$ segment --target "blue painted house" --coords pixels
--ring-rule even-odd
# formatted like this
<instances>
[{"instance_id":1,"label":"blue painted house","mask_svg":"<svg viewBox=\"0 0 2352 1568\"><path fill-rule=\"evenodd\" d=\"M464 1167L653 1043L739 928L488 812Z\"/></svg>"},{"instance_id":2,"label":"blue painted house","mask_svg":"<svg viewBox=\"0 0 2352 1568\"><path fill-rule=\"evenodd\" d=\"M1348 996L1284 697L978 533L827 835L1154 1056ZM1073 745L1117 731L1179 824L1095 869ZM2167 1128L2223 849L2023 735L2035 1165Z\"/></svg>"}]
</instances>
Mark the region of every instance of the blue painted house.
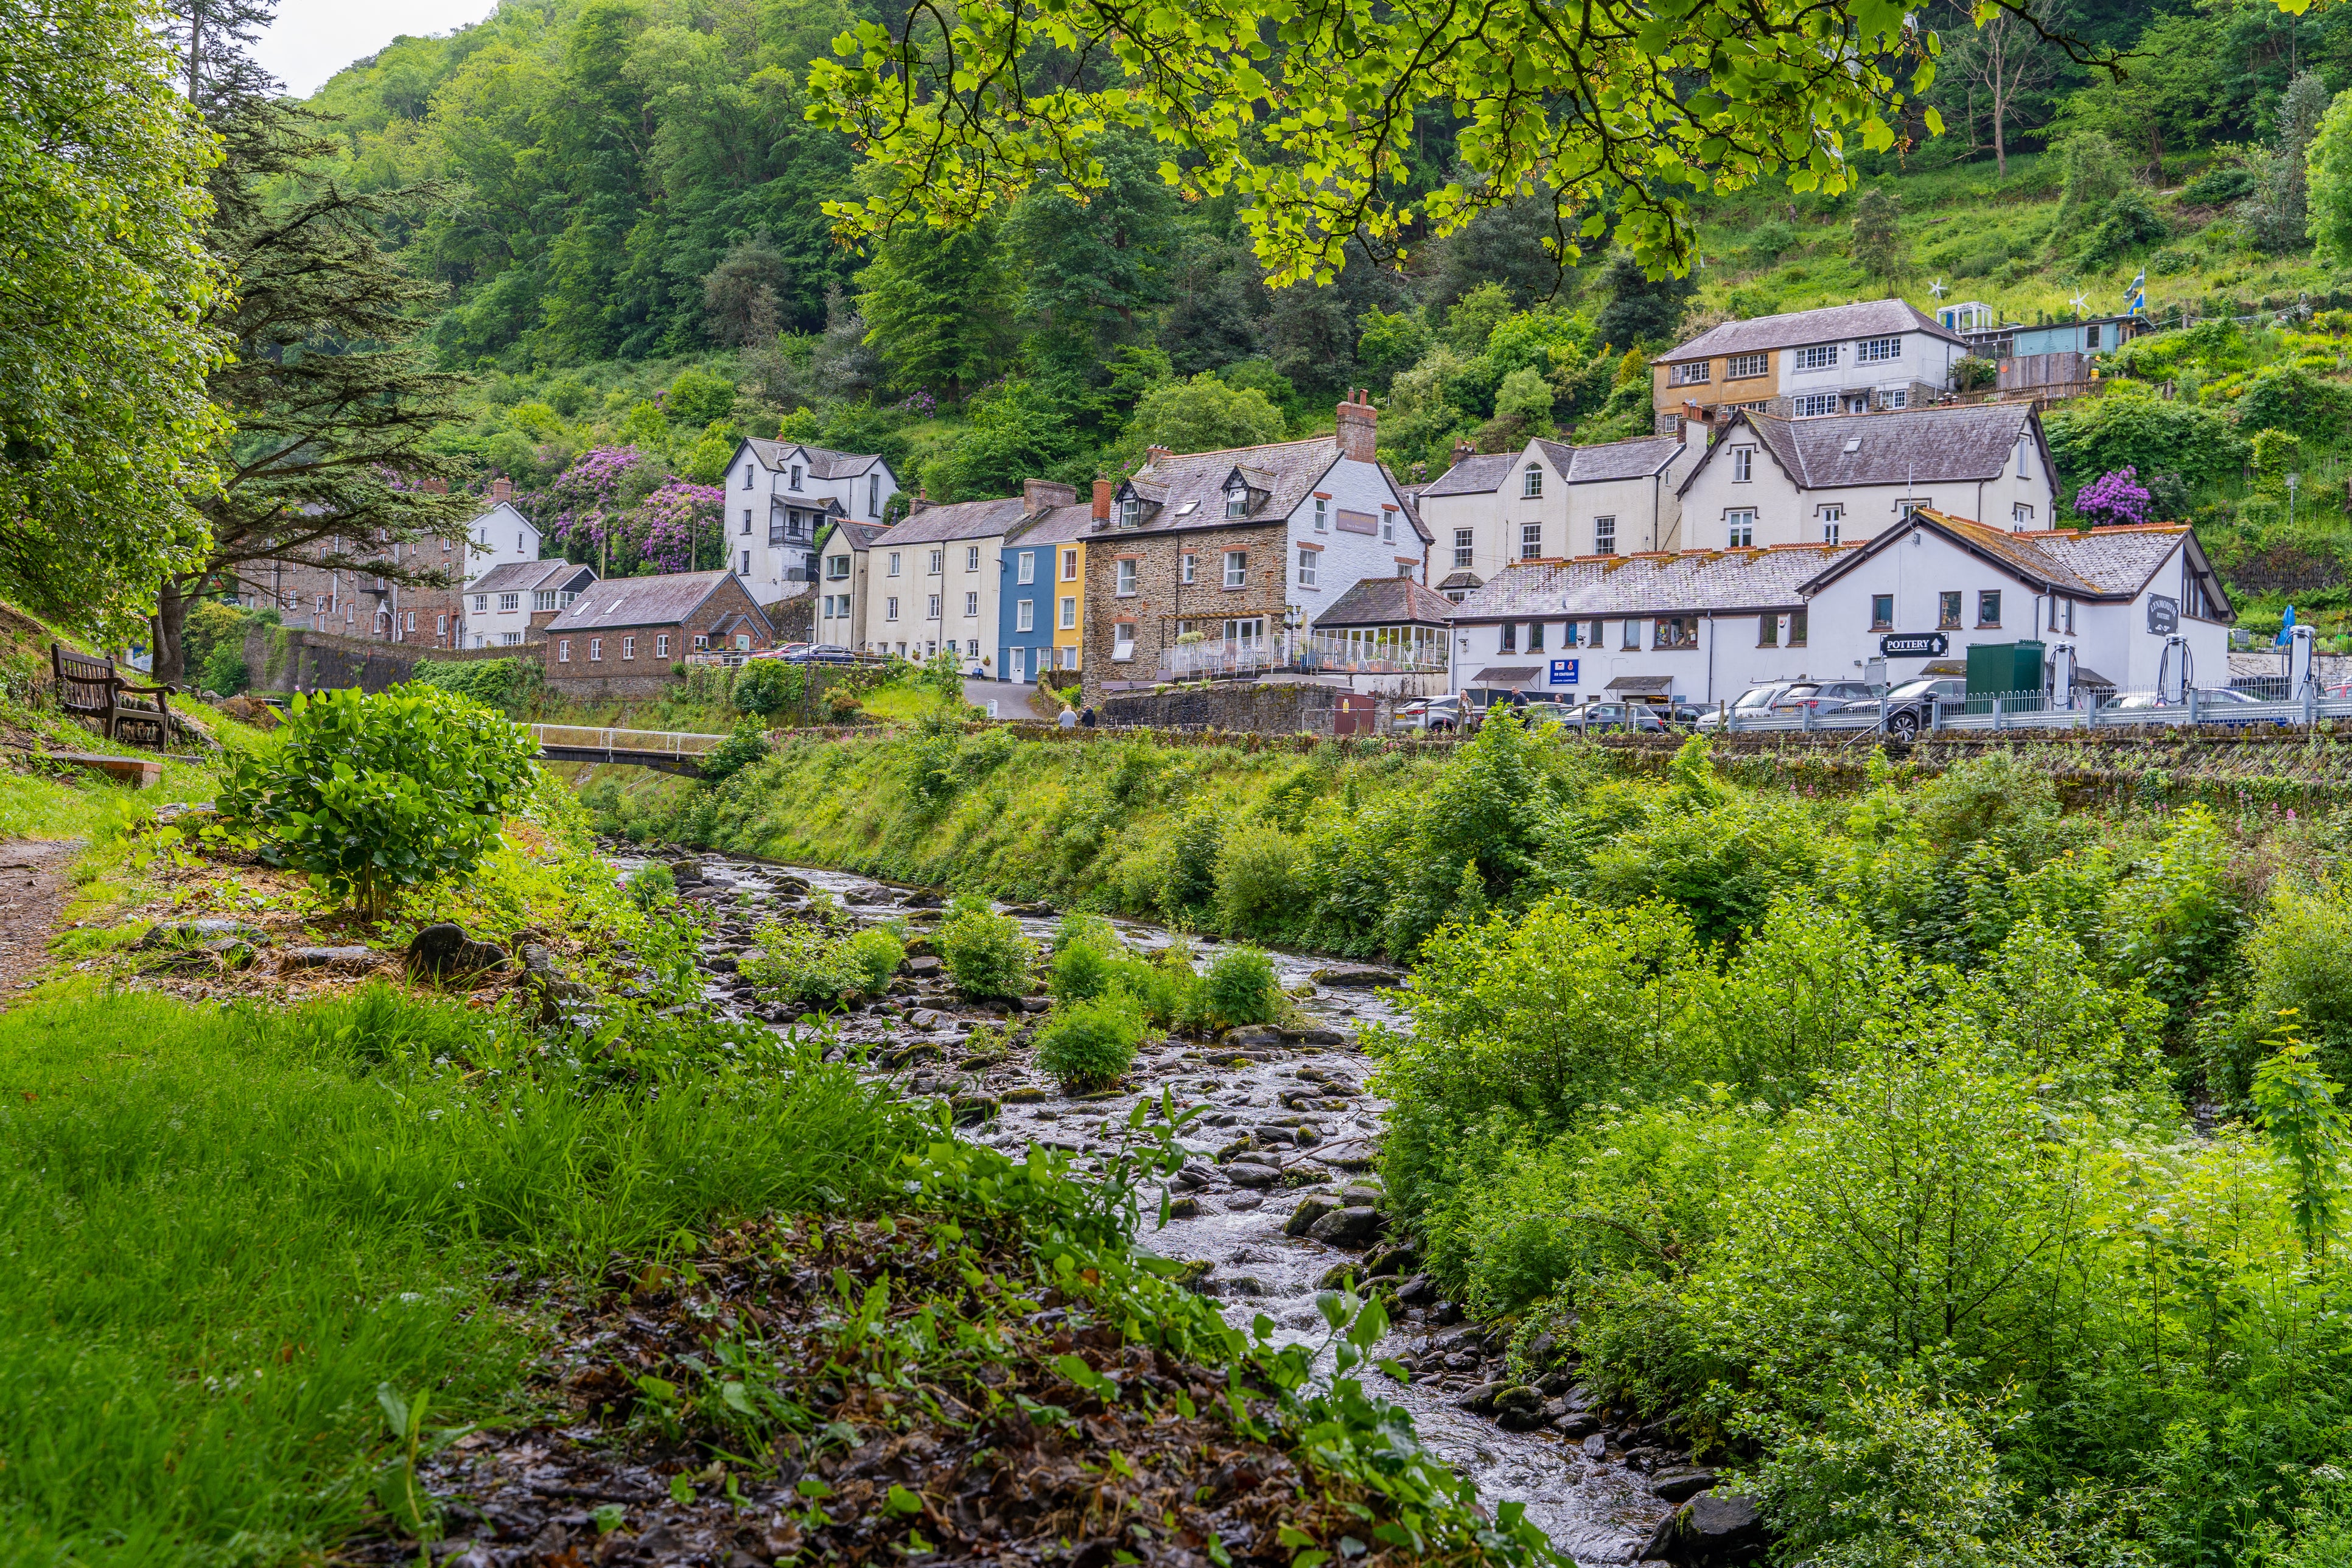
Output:
<instances>
[{"instance_id":1,"label":"blue painted house","mask_svg":"<svg viewBox=\"0 0 2352 1568\"><path fill-rule=\"evenodd\" d=\"M1075 609L1079 591L1075 584L1056 588L1063 574L1058 563L1065 550L1080 546L1094 521L1093 507L1085 503L1052 507L1008 531L1000 549L1000 624L996 668L999 679L1034 682L1043 671L1055 666L1057 617L1068 613L1056 608L1066 596ZM1065 638L1073 644L1067 657L1075 668L1075 639Z\"/></svg>"}]
</instances>

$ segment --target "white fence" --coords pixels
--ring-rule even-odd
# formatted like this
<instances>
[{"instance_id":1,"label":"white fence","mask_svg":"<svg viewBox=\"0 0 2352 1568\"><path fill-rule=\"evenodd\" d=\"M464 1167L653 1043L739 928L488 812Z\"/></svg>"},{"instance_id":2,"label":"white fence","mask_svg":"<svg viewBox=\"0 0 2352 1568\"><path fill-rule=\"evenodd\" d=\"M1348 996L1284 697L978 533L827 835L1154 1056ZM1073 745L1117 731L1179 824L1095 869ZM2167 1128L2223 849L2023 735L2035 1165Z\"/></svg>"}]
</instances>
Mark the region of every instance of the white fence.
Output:
<instances>
[{"instance_id":1,"label":"white fence","mask_svg":"<svg viewBox=\"0 0 2352 1568\"><path fill-rule=\"evenodd\" d=\"M2191 689L2179 701L2162 701L2156 693L2117 693L2101 702L2084 692L2071 707L2053 708L2046 693L2024 693L1895 704L1882 702L1874 709L1746 716L1727 710L1720 728L1733 732L1812 731L1877 731L1901 738L1937 731L1964 731L2091 729L2149 726L2308 727L2322 720L2352 720L2352 697L2319 697L2315 691L2300 700L2242 700L2208 689Z\"/></svg>"},{"instance_id":2,"label":"white fence","mask_svg":"<svg viewBox=\"0 0 2352 1568\"><path fill-rule=\"evenodd\" d=\"M529 726L541 750L551 747L688 757L707 753L727 739L725 735L541 724Z\"/></svg>"}]
</instances>

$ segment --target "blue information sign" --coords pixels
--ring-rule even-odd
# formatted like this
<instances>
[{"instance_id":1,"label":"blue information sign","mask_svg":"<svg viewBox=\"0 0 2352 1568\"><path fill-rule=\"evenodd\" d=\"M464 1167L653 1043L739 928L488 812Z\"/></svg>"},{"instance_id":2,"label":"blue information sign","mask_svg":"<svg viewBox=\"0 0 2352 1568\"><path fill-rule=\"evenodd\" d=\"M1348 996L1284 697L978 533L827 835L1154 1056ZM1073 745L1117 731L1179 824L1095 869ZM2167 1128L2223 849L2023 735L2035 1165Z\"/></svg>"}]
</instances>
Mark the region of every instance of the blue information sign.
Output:
<instances>
[{"instance_id":1,"label":"blue information sign","mask_svg":"<svg viewBox=\"0 0 2352 1568\"><path fill-rule=\"evenodd\" d=\"M1549 683L1555 686L1573 686L1578 682L1579 660L1575 658L1555 658L1550 661Z\"/></svg>"}]
</instances>

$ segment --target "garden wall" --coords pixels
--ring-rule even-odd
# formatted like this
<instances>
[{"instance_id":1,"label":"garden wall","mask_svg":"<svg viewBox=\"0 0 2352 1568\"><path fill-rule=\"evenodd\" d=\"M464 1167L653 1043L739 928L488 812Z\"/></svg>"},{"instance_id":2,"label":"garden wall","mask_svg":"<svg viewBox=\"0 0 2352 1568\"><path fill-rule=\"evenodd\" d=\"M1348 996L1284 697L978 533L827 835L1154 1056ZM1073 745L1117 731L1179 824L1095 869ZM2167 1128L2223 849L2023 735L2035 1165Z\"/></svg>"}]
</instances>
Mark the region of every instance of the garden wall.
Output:
<instances>
[{"instance_id":1,"label":"garden wall","mask_svg":"<svg viewBox=\"0 0 2352 1568\"><path fill-rule=\"evenodd\" d=\"M1110 725L1184 731L1214 731L1274 735L1303 733L1330 735L1340 689L1322 685L1238 684L1109 696L1097 706L1100 718Z\"/></svg>"},{"instance_id":2,"label":"garden wall","mask_svg":"<svg viewBox=\"0 0 2352 1568\"><path fill-rule=\"evenodd\" d=\"M354 687L373 694L411 679L416 663L428 659L439 662L485 661L503 658L539 662L544 659L544 642L475 649L452 649L353 637L302 627L255 624L247 629L243 652L252 689L278 692L308 691Z\"/></svg>"}]
</instances>

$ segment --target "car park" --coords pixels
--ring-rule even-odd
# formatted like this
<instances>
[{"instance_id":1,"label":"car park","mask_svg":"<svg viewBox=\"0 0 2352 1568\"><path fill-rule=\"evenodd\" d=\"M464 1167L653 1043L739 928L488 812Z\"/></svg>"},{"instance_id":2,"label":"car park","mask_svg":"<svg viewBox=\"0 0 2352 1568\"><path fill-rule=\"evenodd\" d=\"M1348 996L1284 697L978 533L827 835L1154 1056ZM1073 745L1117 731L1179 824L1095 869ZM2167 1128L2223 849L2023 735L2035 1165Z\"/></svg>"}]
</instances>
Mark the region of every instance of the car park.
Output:
<instances>
[{"instance_id":1,"label":"car park","mask_svg":"<svg viewBox=\"0 0 2352 1568\"><path fill-rule=\"evenodd\" d=\"M1716 710L1702 713L1696 727L1706 731L1725 727L1729 721L1760 719L1771 716L1777 711L1794 711L1793 702L1813 693L1818 682L1769 682L1751 688L1730 704L1728 710Z\"/></svg>"},{"instance_id":2,"label":"car park","mask_svg":"<svg viewBox=\"0 0 2352 1568\"><path fill-rule=\"evenodd\" d=\"M1463 724L1463 700L1457 695L1446 695L1413 700L1396 709L1391 718L1391 728L1397 731L1449 733L1457 731Z\"/></svg>"}]
</instances>

